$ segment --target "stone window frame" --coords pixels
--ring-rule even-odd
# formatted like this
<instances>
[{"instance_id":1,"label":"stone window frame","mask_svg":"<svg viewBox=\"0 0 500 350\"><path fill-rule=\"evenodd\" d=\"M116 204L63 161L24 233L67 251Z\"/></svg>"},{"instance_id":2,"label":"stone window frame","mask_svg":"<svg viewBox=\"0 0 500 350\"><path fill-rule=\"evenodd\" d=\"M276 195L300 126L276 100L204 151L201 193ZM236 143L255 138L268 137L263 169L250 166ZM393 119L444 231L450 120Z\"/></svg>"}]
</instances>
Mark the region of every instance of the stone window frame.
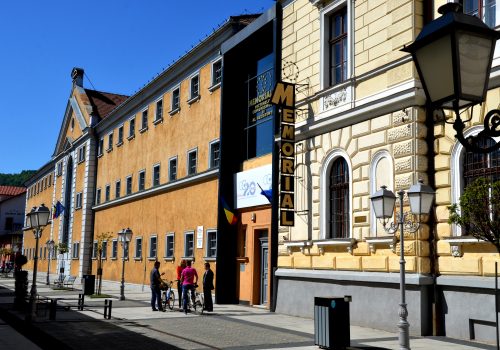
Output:
<instances>
[{"instance_id":1,"label":"stone window frame","mask_svg":"<svg viewBox=\"0 0 500 350\"><path fill-rule=\"evenodd\" d=\"M350 225L348 238L352 238L353 234L353 215L352 211L353 199L353 173L351 160L347 152L342 149L334 149L326 156L320 171L320 218L321 216L319 239L335 240L335 238L329 238L329 231L327 235L327 230L329 230L329 209L330 211L329 202L329 189L330 173L331 167L336 159L340 157L344 158L347 164L349 172L349 219Z\"/></svg>"},{"instance_id":2,"label":"stone window frame","mask_svg":"<svg viewBox=\"0 0 500 350\"><path fill-rule=\"evenodd\" d=\"M118 240L116 239L112 239L111 250L111 258L112 260L116 260L118 255Z\"/></svg>"},{"instance_id":3,"label":"stone window frame","mask_svg":"<svg viewBox=\"0 0 500 350\"><path fill-rule=\"evenodd\" d=\"M157 259L158 253L158 245L159 241L158 236L157 234L152 234L149 238L148 256L148 260L152 260L153 261ZM153 240L155 240L155 247L154 256L153 254Z\"/></svg>"},{"instance_id":4,"label":"stone window frame","mask_svg":"<svg viewBox=\"0 0 500 350\"><path fill-rule=\"evenodd\" d=\"M174 232L170 232L165 235L165 241L164 250L165 248L164 255L164 259L168 259L173 260L175 256L175 236ZM167 254L170 252L169 251L168 247L170 239L172 242L172 253L171 255Z\"/></svg>"},{"instance_id":5,"label":"stone window frame","mask_svg":"<svg viewBox=\"0 0 500 350\"><path fill-rule=\"evenodd\" d=\"M211 86L209 87L209 91L213 91L219 87L220 87L222 80L223 68L223 64L222 57L218 57L218 58L214 60L211 64ZM218 80L218 78L216 74L218 70L217 68L220 64L220 75Z\"/></svg>"},{"instance_id":6,"label":"stone window frame","mask_svg":"<svg viewBox=\"0 0 500 350\"><path fill-rule=\"evenodd\" d=\"M370 196L380 189L377 186L376 175L377 165L380 161L384 159L388 159L391 165L392 174L389 175L390 183L386 184L387 188L394 192L394 176L395 172L394 165L394 160L391 154L388 150L380 150L375 153L372 158L369 171L370 175ZM377 237L377 220L375 214L370 205L370 237Z\"/></svg>"},{"instance_id":7,"label":"stone window frame","mask_svg":"<svg viewBox=\"0 0 500 350\"><path fill-rule=\"evenodd\" d=\"M216 139L209 142L209 163L208 168L210 169L215 168L220 166L220 141L219 139ZM219 147L218 154L218 158L214 158L213 146L218 145ZM216 161L214 160L217 160L217 164L213 163Z\"/></svg>"}]
</instances>

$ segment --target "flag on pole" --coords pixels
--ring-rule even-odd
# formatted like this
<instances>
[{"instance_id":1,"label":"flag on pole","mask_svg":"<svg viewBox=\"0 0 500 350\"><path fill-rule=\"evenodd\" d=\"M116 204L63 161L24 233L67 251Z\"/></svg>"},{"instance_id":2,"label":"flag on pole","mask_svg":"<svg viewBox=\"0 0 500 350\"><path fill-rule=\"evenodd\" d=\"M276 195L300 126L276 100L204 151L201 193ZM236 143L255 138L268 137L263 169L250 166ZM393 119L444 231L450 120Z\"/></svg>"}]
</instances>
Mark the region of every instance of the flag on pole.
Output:
<instances>
[{"instance_id":1,"label":"flag on pole","mask_svg":"<svg viewBox=\"0 0 500 350\"><path fill-rule=\"evenodd\" d=\"M55 219L57 218L64 212L65 208L58 200L57 202L53 208L53 219Z\"/></svg>"},{"instance_id":2,"label":"flag on pole","mask_svg":"<svg viewBox=\"0 0 500 350\"><path fill-rule=\"evenodd\" d=\"M266 197L270 204L271 202L272 204L272 188L265 190L261 187L259 183L257 183L257 184L261 190L260 194Z\"/></svg>"},{"instance_id":3,"label":"flag on pole","mask_svg":"<svg viewBox=\"0 0 500 350\"><path fill-rule=\"evenodd\" d=\"M237 223L237 218L233 212L232 212L224 199L224 198L221 197L221 202L227 219L229 224L232 225Z\"/></svg>"}]
</instances>

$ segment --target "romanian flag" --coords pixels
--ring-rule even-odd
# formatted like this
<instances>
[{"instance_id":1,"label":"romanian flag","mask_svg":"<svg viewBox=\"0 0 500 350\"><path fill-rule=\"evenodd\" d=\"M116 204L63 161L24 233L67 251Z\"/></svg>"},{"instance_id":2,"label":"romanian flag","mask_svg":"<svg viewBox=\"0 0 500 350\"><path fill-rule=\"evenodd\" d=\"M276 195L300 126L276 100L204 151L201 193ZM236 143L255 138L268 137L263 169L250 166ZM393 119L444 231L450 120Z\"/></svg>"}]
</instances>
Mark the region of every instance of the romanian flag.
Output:
<instances>
[{"instance_id":1,"label":"romanian flag","mask_svg":"<svg viewBox=\"0 0 500 350\"><path fill-rule=\"evenodd\" d=\"M57 202L53 208L53 219L55 219L57 218L64 212L65 208L58 200Z\"/></svg>"},{"instance_id":2,"label":"romanian flag","mask_svg":"<svg viewBox=\"0 0 500 350\"><path fill-rule=\"evenodd\" d=\"M224 198L221 197L221 202L227 219L229 224L232 225L237 223L237 218L233 212L232 212L224 199Z\"/></svg>"}]
</instances>

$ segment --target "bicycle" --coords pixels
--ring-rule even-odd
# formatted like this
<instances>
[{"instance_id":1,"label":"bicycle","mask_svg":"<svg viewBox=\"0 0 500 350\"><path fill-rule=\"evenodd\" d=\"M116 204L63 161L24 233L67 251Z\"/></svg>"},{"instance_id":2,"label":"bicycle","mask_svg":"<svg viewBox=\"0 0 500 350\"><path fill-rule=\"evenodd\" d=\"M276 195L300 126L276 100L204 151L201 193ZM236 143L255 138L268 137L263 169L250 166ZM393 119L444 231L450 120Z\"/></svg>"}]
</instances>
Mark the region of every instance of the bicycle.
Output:
<instances>
[{"instance_id":1,"label":"bicycle","mask_svg":"<svg viewBox=\"0 0 500 350\"><path fill-rule=\"evenodd\" d=\"M160 290L162 290L161 303L163 310L166 311L167 305L170 310L173 310L175 305L175 297L174 292L172 289L173 281L167 282L162 281L160 285Z\"/></svg>"},{"instance_id":2,"label":"bicycle","mask_svg":"<svg viewBox=\"0 0 500 350\"><path fill-rule=\"evenodd\" d=\"M194 286L194 290L191 290L191 296L188 300L188 304L187 306L190 311L198 315L202 315L204 310L204 298L202 293L200 293L196 290L198 287L197 283Z\"/></svg>"}]
</instances>

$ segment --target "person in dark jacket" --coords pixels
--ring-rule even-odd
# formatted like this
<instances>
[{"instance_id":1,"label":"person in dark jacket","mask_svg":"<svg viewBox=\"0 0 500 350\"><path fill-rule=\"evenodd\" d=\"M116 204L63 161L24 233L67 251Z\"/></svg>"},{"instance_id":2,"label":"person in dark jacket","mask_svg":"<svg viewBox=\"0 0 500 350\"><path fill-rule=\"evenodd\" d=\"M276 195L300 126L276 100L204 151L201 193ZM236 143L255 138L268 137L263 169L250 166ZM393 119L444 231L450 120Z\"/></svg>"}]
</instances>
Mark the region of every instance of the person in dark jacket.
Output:
<instances>
[{"instance_id":1,"label":"person in dark jacket","mask_svg":"<svg viewBox=\"0 0 500 350\"><path fill-rule=\"evenodd\" d=\"M161 292L160 287L161 281L161 277L164 273L159 272L160 263L161 262L157 261L154 263L154 267L151 271L150 276L150 284L152 293L151 302L152 311L163 311L161 303ZM156 303L159 306L156 309Z\"/></svg>"},{"instance_id":2,"label":"person in dark jacket","mask_svg":"<svg viewBox=\"0 0 500 350\"><path fill-rule=\"evenodd\" d=\"M214 278L214 274L212 270L210 269L210 265L207 261L205 264L205 272L203 276L203 285L204 301L205 305L204 306L204 310L211 312L213 311L212 293L211 292L214 288L214 283L213 285Z\"/></svg>"}]
</instances>

